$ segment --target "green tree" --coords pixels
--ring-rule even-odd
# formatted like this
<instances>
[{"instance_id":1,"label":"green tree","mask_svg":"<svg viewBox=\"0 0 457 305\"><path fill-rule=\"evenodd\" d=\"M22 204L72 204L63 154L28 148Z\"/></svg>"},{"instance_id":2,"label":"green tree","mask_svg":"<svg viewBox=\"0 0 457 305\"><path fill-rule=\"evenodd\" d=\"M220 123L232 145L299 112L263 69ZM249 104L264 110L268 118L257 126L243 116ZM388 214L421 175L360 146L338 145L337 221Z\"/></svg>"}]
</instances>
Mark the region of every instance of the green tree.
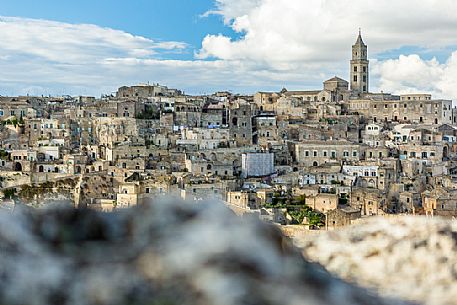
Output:
<instances>
[{"instance_id":1,"label":"green tree","mask_svg":"<svg viewBox=\"0 0 457 305\"><path fill-rule=\"evenodd\" d=\"M9 158L9 154L8 152L4 150L0 150L0 159L4 160L8 160Z\"/></svg>"},{"instance_id":2,"label":"green tree","mask_svg":"<svg viewBox=\"0 0 457 305\"><path fill-rule=\"evenodd\" d=\"M309 212L307 218L308 216L308 224L313 227L319 227L323 225L323 222L322 215L318 213L314 212Z\"/></svg>"},{"instance_id":3,"label":"green tree","mask_svg":"<svg viewBox=\"0 0 457 305\"><path fill-rule=\"evenodd\" d=\"M17 189L11 188L10 189L6 189L3 191L5 198L10 199L11 199L15 196L16 190Z\"/></svg>"}]
</instances>

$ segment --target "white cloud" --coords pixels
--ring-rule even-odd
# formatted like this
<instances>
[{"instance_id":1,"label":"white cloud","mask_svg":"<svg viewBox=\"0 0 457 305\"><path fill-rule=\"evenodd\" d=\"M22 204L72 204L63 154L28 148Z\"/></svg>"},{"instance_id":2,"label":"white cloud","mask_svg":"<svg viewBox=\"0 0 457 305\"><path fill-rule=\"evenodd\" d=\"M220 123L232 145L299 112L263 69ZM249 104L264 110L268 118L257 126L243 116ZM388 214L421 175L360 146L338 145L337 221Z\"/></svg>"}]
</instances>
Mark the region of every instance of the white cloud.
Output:
<instances>
[{"instance_id":1,"label":"white cloud","mask_svg":"<svg viewBox=\"0 0 457 305\"><path fill-rule=\"evenodd\" d=\"M450 56L446 63L441 64L434 58L430 60L423 60L420 56L415 54L407 56L402 55L397 59L388 60L380 63L376 63L373 71L375 76L379 77L379 87L387 91L399 93L428 92L439 98L457 98L457 51Z\"/></svg>"},{"instance_id":2,"label":"white cloud","mask_svg":"<svg viewBox=\"0 0 457 305\"><path fill-rule=\"evenodd\" d=\"M399 58L380 63L374 60L378 54L405 46L416 46L428 52L457 45L457 20L454 13L457 9L457 2L450 0L383 0L215 0L216 10L208 13L221 15L228 26L242 37L236 40L219 34L205 36L194 60L162 60L164 53L189 52L188 46L182 42L155 41L121 31L85 24L70 24L45 20L4 17L0 18L0 94L26 93L30 91L47 93L94 94L113 91L120 85L149 81L162 83L196 93L231 89L236 92L254 92L258 90L281 89L284 85L289 89L319 88L323 80L336 74L347 79L351 44L355 41L358 27L362 27L372 61L371 89L389 91L429 91L450 98L457 98L457 67L455 54L445 63L440 63L436 60L426 61L417 56L392 53Z\"/></svg>"},{"instance_id":3,"label":"white cloud","mask_svg":"<svg viewBox=\"0 0 457 305\"><path fill-rule=\"evenodd\" d=\"M237 41L221 35L207 35L203 41L201 50L197 54L198 58L216 58L228 61L232 60L249 62L258 69L266 69L280 73L284 71L302 71L302 79L310 79L320 72L326 76L341 73L346 77L351 44L355 41L355 37L358 27L362 27L371 57L375 58L377 54L404 46L415 46L430 52L434 50L457 45L457 35L455 35L457 2L450 0L426 0L422 1L406 0L306 0L216 0L219 12L234 31L245 34ZM418 55L406 56L383 63L374 63L372 89L397 90L402 92L415 90L428 91L453 98L457 98L454 85L457 81L456 69L454 65L456 54L445 64L440 64L437 60L423 61Z\"/></svg>"},{"instance_id":4,"label":"white cloud","mask_svg":"<svg viewBox=\"0 0 457 305\"><path fill-rule=\"evenodd\" d=\"M450 0L426 0L422 1L406 0L399 1L395 0L306 0L217 0L220 14L231 21L230 24L235 31L245 33L242 39L235 41L220 35L209 35L204 39L200 57L214 57L228 60L239 59L267 62L272 66L282 62L328 62L340 61L347 58L349 42L353 42L358 27L362 27L372 52L377 53L404 45L422 46L427 48L447 46L457 43L455 32L457 21L454 13L457 9L457 2Z\"/></svg>"},{"instance_id":5,"label":"white cloud","mask_svg":"<svg viewBox=\"0 0 457 305\"><path fill-rule=\"evenodd\" d=\"M164 52L185 52L186 44L179 42L159 42L120 31L87 24L70 24L45 20L5 17L0 17L0 80L0 95L33 94L72 94L97 95L114 91L118 86L149 81L161 83L195 93L210 93L216 90L229 90L245 92L254 92L259 89L275 89L286 84L300 85L302 74L294 70L282 72L279 76L275 71L258 69L258 65L247 61L235 60L168 60L160 59Z\"/></svg>"},{"instance_id":6,"label":"white cloud","mask_svg":"<svg viewBox=\"0 0 457 305\"><path fill-rule=\"evenodd\" d=\"M223 16L226 24L231 24L232 20L241 16L248 15L252 11L259 7L262 4L263 0L245 0L241 1L225 0L215 0L218 10L209 11L204 15L213 14L218 14Z\"/></svg>"},{"instance_id":7,"label":"white cloud","mask_svg":"<svg viewBox=\"0 0 457 305\"><path fill-rule=\"evenodd\" d=\"M36 56L56 63L72 63L79 64L89 60L93 61L102 58L110 53L129 56L151 56L158 50L184 49L186 45L179 42L156 42L140 36L134 36L128 33L120 31L89 24L73 24L44 20L9 17L0 17L0 30L1 52L15 54L23 54L29 56Z\"/></svg>"}]
</instances>

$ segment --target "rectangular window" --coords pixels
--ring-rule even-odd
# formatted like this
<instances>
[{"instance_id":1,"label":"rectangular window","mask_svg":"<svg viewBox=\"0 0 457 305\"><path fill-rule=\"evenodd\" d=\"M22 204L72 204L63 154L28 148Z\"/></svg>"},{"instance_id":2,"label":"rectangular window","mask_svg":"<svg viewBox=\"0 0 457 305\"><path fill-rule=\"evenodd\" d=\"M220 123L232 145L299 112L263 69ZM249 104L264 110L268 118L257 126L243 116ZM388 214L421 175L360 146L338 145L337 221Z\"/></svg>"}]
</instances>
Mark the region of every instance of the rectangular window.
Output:
<instances>
[{"instance_id":1,"label":"rectangular window","mask_svg":"<svg viewBox=\"0 0 457 305\"><path fill-rule=\"evenodd\" d=\"M357 66L354 66L354 72L357 72Z\"/></svg>"},{"instance_id":2,"label":"rectangular window","mask_svg":"<svg viewBox=\"0 0 457 305\"><path fill-rule=\"evenodd\" d=\"M357 82L357 75L354 75L353 80L355 82Z\"/></svg>"}]
</instances>

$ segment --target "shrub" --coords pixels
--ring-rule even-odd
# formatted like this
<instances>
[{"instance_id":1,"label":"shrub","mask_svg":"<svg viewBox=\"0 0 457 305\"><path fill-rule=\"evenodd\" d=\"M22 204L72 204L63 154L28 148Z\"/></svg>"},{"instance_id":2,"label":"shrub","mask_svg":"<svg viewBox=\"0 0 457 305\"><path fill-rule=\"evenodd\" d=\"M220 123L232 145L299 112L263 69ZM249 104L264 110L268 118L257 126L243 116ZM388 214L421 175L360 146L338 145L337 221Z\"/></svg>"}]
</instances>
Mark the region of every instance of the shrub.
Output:
<instances>
[{"instance_id":1,"label":"shrub","mask_svg":"<svg viewBox=\"0 0 457 305\"><path fill-rule=\"evenodd\" d=\"M5 198L10 199L11 199L15 196L16 190L17 189L11 188L10 189L6 189L3 191Z\"/></svg>"}]
</instances>

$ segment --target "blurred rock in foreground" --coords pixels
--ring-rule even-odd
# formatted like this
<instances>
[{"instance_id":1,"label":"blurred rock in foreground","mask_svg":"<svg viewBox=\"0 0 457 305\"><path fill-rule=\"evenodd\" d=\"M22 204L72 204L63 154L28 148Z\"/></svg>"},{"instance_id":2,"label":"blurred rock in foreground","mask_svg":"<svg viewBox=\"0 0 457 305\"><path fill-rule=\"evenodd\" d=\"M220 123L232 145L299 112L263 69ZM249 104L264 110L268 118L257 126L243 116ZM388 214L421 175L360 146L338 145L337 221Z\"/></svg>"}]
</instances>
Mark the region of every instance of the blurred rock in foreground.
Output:
<instances>
[{"instance_id":1,"label":"blurred rock in foreground","mask_svg":"<svg viewBox=\"0 0 457 305\"><path fill-rule=\"evenodd\" d=\"M347 280L356 282L364 286L374 288L382 294L405 299L419 301L428 305L445 305L457 304L457 225L456 221L433 218L411 217L398 217L393 219L373 218L362 224L344 230L330 232L300 240L295 240L296 244L304 248L305 257L322 264L330 271Z\"/></svg>"},{"instance_id":2,"label":"blurred rock in foreground","mask_svg":"<svg viewBox=\"0 0 457 305\"><path fill-rule=\"evenodd\" d=\"M406 304L391 300L385 300L334 278L317 265L304 261L300 253L293 249L275 228L253 219L240 219L220 205L181 205L169 203L143 206L117 214L103 214L87 210L16 210L14 215L0 213L0 305L98 304L131 305L213 304L217 305L268 304L303 304L310 305L333 304L349 305Z\"/></svg>"}]
</instances>

